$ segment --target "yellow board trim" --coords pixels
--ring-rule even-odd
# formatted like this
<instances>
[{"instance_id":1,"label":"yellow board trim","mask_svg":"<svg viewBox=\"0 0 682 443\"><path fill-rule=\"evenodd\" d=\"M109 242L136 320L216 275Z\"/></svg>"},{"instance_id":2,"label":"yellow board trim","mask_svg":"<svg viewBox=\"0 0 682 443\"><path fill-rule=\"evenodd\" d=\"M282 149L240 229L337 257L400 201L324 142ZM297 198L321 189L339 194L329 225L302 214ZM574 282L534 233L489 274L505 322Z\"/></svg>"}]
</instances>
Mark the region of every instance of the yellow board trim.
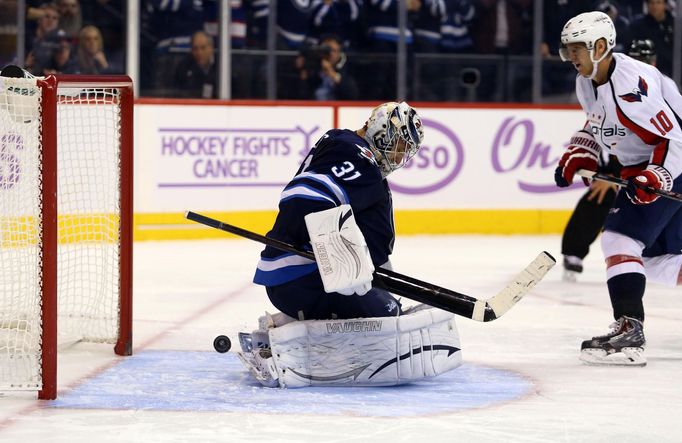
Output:
<instances>
[{"instance_id":1,"label":"yellow board trim","mask_svg":"<svg viewBox=\"0 0 682 443\"><path fill-rule=\"evenodd\" d=\"M90 213L88 214L69 214L59 215L57 220L58 244L102 243L118 243L120 218L118 214L112 213ZM32 246L38 244L38 223L34 216L5 216L0 218L0 247L4 248Z\"/></svg>"},{"instance_id":2,"label":"yellow board trim","mask_svg":"<svg viewBox=\"0 0 682 443\"><path fill-rule=\"evenodd\" d=\"M494 235L527 234L557 234L562 232L571 214L570 210L450 210L444 211L428 210L395 211L396 235L443 234L489 234ZM135 241L234 238L237 236L186 220L183 213L141 213L134 216L134 237ZM196 211L208 216L260 234L265 234L271 229L276 217L276 211L220 212L208 212Z\"/></svg>"}]
</instances>

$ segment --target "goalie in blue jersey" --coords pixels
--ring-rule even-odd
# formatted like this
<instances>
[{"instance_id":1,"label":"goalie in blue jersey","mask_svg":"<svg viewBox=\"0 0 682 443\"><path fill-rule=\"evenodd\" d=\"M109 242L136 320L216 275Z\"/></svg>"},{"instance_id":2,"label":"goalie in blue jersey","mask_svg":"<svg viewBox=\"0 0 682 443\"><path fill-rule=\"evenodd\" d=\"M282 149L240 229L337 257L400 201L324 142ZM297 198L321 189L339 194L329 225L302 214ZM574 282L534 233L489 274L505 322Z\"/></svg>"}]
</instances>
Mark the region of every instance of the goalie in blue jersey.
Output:
<instances>
[{"instance_id":1,"label":"goalie in blue jersey","mask_svg":"<svg viewBox=\"0 0 682 443\"><path fill-rule=\"evenodd\" d=\"M417 112L406 103L389 102L376 107L363 127L357 130L333 129L324 134L310 151L295 175L281 194L278 215L274 226L267 236L311 252L311 238L317 234L305 217L329 211L330 216L336 212L350 214L344 227L355 243L347 252L350 258L348 263L342 262L329 273L319 272L316 262L267 246L262 253L254 279L255 283L265 285L270 299L275 306L287 315L301 320L390 316L400 313L400 304L388 292L371 288L372 266L388 266L394 241L393 211L391 194L386 177L407 163L416 153L423 139L423 128ZM326 277L339 279L332 292L324 282Z\"/></svg>"},{"instance_id":2,"label":"goalie in blue jersey","mask_svg":"<svg viewBox=\"0 0 682 443\"><path fill-rule=\"evenodd\" d=\"M331 129L319 139L281 194L277 219L267 236L313 253L315 261L268 246L262 251L253 282L265 286L269 299L281 312L260 317L258 330L240 334L241 351L237 354L257 380L266 386L297 387L312 385L395 385L434 376L457 367L461 362L459 339L452 314L422 304L404 312L399 301L386 291L372 287L372 274L376 267L390 268L389 258L394 244L393 205L386 177L406 164L417 152L424 138L422 123L416 110L406 103L387 102L376 107L362 128L357 130Z\"/></svg>"}]
</instances>

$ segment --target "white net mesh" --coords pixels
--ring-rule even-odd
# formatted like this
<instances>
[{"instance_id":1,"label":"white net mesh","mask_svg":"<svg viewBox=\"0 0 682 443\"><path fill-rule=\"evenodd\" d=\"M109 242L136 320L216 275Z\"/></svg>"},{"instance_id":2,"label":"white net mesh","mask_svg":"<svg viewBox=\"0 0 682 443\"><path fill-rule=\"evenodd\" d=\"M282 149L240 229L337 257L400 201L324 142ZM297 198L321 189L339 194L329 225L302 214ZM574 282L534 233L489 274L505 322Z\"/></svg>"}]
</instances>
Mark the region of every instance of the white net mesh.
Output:
<instances>
[{"instance_id":1,"label":"white net mesh","mask_svg":"<svg viewBox=\"0 0 682 443\"><path fill-rule=\"evenodd\" d=\"M59 87L57 100L58 262L58 327L60 340L84 339L88 341L115 342L119 328L119 297L120 153L120 105L118 89L71 89ZM41 288L40 261L41 185L40 181L41 161L39 92L32 79L0 79L0 177L0 389L35 389L40 387ZM25 85L26 93L17 102L15 84Z\"/></svg>"},{"instance_id":2,"label":"white net mesh","mask_svg":"<svg viewBox=\"0 0 682 443\"><path fill-rule=\"evenodd\" d=\"M119 255L119 232L120 216L119 195L120 183L119 162L120 118L118 89L71 89L59 88L58 105L58 214L59 252L58 283L59 327L60 334L81 337L89 341L115 342L118 333Z\"/></svg>"},{"instance_id":3,"label":"white net mesh","mask_svg":"<svg viewBox=\"0 0 682 443\"><path fill-rule=\"evenodd\" d=\"M41 282L39 233L41 221L40 175L41 167L39 103L40 93L35 84L35 80L13 79L0 79L0 388L11 389L34 389L40 387L40 354L41 322L40 313L41 303L39 295Z\"/></svg>"}]
</instances>

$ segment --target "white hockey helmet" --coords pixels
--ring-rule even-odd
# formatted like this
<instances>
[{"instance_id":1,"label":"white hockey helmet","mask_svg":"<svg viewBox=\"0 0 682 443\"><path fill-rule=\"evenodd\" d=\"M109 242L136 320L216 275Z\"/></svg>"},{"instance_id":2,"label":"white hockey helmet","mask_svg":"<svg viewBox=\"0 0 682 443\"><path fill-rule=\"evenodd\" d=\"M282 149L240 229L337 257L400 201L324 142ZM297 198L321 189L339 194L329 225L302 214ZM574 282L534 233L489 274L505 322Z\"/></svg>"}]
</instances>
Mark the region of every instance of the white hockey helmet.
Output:
<instances>
[{"instance_id":1,"label":"white hockey helmet","mask_svg":"<svg viewBox=\"0 0 682 443\"><path fill-rule=\"evenodd\" d=\"M615 27L611 19L606 13L598 11L593 11L580 14L570 19L565 25L561 33L561 45L559 52L562 61L570 61L570 57L565 46L572 43L584 43L589 51L591 59L593 63L593 72L590 78L594 78L596 74L596 65L607 56L607 54L616 46L616 32ZM599 59L595 60L594 55L594 51L596 43L599 39L604 39L607 46L607 50Z\"/></svg>"},{"instance_id":2,"label":"white hockey helmet","mask_svg":"<svg viewBox=\"0 0 682 443\"><path fill-rule=\"evenodd\" d=\"M417 152L423 140L424 136L421 120L415 109L404 102L388 102L375 107L365 125L365 138L369 144L381 169L383 177L405 165Z\"/></svg>"}]
</instances>

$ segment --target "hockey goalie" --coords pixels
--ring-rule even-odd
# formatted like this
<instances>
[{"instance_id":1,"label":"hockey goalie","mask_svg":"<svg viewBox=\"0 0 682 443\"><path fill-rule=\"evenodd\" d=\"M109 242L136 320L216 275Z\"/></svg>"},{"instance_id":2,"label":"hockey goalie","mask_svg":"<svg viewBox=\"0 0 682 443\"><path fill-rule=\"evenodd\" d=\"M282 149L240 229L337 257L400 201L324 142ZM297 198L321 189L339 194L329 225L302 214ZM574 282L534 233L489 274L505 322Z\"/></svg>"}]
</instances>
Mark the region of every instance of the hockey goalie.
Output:
<instances>
[{"instance_id":1,"label":"hockey goalie","mask_svg":"<svg viewBox=\"0 0 682 443\"><path fill-rule=\"evenodd\" d=\"M268 237L290 244L314 254L315 261L268 246L262 251L253 282L264 286L271 302L280 312L260 317L257 331L240 334L241 351L237 354L254 377L265 386L289 388L317 385L358 386L402 384L439 375L461 365L460 342L453 314L424 305L403 309L399 300L387 292L372 286L373 271L379 266L390 269L389 257L393 249L394 235L392 200L386 177L406 164L417 152L423 140L423 128L416 110L406 103L389 102L376 107L363 127L357 130L333 129L325 133L314 146L281 194L277 219Z\"/></svg>"}]
</instances>

